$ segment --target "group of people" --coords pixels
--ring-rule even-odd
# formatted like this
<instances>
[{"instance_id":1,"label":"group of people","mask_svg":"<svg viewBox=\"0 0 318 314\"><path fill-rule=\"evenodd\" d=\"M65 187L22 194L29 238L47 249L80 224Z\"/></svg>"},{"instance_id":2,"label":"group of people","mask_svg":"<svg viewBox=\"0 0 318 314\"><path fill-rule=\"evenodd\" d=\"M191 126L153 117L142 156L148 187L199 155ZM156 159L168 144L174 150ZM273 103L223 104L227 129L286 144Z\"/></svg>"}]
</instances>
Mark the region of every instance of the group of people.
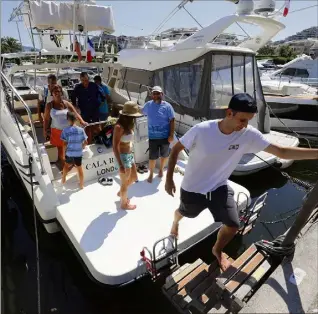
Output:
<instances>
[{"instance_id":1,"label":"group of people","mask_svg":"<svg viewBox=\"0 0 318 314\"><path fill-rule=\"evenodd\" d=\"M150 171L148 182L152 182L156 158L161 157L159 176L162 176L165 163L169 156L168 168L165 183L165 191L173 197L176 191L173 176L179 153L186 148L189 152L189 157L180 189L180 205L175 211L170 234L177 238L179 234L179 222L184 217L195 218L207 207L216 221L224 223L218 233L217 240L212 249L212 253L217 259L222 270L226 270L231 264L223 252L224 248L235 235L240 227L238 209L234 196L234 192L228 184L228 179L238 164L244 154L265 151L280 158L297 160L310 159L318 159L318 149L313 149L286 147L270 143L262 133L248 124L257 112L257 104L253 97L246 93L235 94L230 102L224 119L204 121L194 126L180 138L172 148L169 155L169 144L173 141L174 129L174 112L170 104L163 100L163 94L160 87L154 87L152 91L152 101L147 102L140 113L136 104L129 102L125 104L114 131L114 152L120 166L121 188L117 195L121 197L121 204L123 209L135 209L137 205L132 205L127 197L127 189L129 185L136 181L137 175L130 144L132 140L134 118L144 113L148 118L149 148L149 167Z\"/></svg>"},{"instance_id":2,"label":"group of people","mask_svg":"<svg viewBox=\"0 0 318 314\"><path fill-rule=\"evenodd\" d=\"M77 168L79 176L80 186L83 189L83 171L81 166L82 160L83 148L87 143L91 145L93 136L97 134L100 130L100 126L99 122L107 120L112 102L107 85L103 84L100 75L94 76L94 82L90 82L87 72L81 72L80 77L81 83L77 84L74 89L71 96L71 102L68 101L68 95L65 89L58 85L56 76L52 74L48 76L48 85L43 87L39 90L38 113L39 122L43 124L43 133L44 139L49 139L51 144L57 148L58 152L58 159L57 164L63 171L62 182L65 182L66 175L73 166ZM76 119L84 128L75 126Z\"/></svg>"},{"instance_id":3,"label":"group of people","mask_svg":"<svg viewBox=\"0 0 318 314\"><path fill-rule=\"evenodd\" d=\"M253 97L246 93L237 94L233 96L226 111L226 116L222 119L205 121L195 125L180 138L170 151L169 147L174 138L175 124L175 114L171 105L163 99L163 90L158 85L151 90L152 100L147 102L141 110L136 103L129 101L125 103L113 132L113 149L119 168L121 183L120 190L117 195L121 198L121 208L125 210L136 210L136 205L131 204L127 195L128 187L137 181L137 171L133 153L134 123L136 118L146 114L148 121L149 149L149 176L147 181L152 184L156 162L160 156L160 163L158 176L162 178L165 165L169 157L168 167L165 183L165 191L173 197L176 191L173 176L179 153L186 148L189 152L189 157L180 189L180 205L175 211L170 234L178 238L180 220L184 217L193 218L198 216L204 209L208 208L213 216L215 221L223 223L212 251L219 263L222 270L229 268L229 262L223 253L223 249L236 234L240 225L237 206L234 197L234 192L228 184L228 179L238 164L244 154L264 151L283 159L301 160L306 159L318 159L318 149L313 149L286 147L270 143L262 133L248 124L257 112L257 104ZM63 183L71 164L78 167L81 188L83 186L83 174L81 168L82 149L89 140L89 134L84 133L84 129L74 125L76 119L84 126L90 123L100 121L99 113L106 114L102 117L107 118L108 110L105 106L100 112L101 103L111 103L108 89L101 90L97 85L101 84L100 77L95 78L95 83L89 82L87 73L81 73L81 83L76 86L72 95L72 104L63 99L63 90L55 83L56 77L49 76L49 88L52 98L47 97L49 101L44 108L44 133L46 137L49 117L51 117L51 143L59 148L59 158L65 158L66 163L63 169Z\"/></svg>"}]
</instances>

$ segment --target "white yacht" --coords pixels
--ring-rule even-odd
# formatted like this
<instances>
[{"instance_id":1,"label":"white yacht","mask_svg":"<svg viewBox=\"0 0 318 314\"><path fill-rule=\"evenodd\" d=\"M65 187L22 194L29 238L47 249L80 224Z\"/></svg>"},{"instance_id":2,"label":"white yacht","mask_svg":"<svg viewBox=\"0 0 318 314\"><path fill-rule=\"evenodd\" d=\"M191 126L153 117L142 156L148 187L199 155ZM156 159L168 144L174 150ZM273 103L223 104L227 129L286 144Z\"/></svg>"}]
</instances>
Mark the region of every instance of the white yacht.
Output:
<instances>
[{"instance_id":1,"label":"white yacht","mask_svg":"<svg viewBox=\"0 0 318 314\"><path fill-rule=\"evenodd\" d=\"M34 121L36 117L34 108L37 101L37 97L26 102L23 95L12 85L11 80L18 71L40 70L46 67L60 69L65 68L65 63L33 64L14 67L7 76L1 71L1 136L3 147L11 164L22 181L27 191L34 202L39 219L50 234L62 230L92 278L103 284L116 287L127 284L139 279L147 274L147 263L140 254L141 250L149 252L147 248L151 249L150 262L159 257L162 264L169 264L171 253L181 254L220 228L220 223L215 223L209 211L203 211L196 219L184 219L181 223L181 232L177 244L168 237L175 209L179 206L179 190L173 198L164 191L164 181L156 177L151 185L146 181L147 173L139 174L138 181L129 188L129 195L137 206L135 211L127 211L120 209L118 193L120 181L113 151L111 147L96 143L91 144L85 149L83 159L84 179L84 189L79 190L75 168L68 174L66 184L61 185L61 173L55 164L57 157L57 149L43 138L41 125L35 126ZM119 63L80 63L68 62L67 67L74 68L95 67L99 69L104 80L110 86L115 104L121 104L126 100L119 87L121 75L125 71ZM146 150L148 145L147 120L144 116L136 120L134 144L135 161L138 165L148 161ZM256 201L255 207L251 207L251 198L248 190L240 185L230 181L240 210L246 214L249 210L253 218L264 204L266 194ZM39 1L35 6L31 6L32 16L49 15L53 13L62 2ZM111 8L90 4L86 8L88 17L90 10L97 10L103 18L98 26L113 24ZM174 177L176 186L180 186L187 161L187 153L181 152ZM105 186L99 183L98 179L103 176L113 177L113 184ZM61 29L66 27L58 16L49 24ZM109 120L110 125L116 122L116 117ZM67 4L72 12L72 3ZM41 52L35 52L38 58Z\"/></svg>"},{"instance_id":2,"label":"white yacht","mask_svg":"<svg viewBox=\"0 0 318 314\"><path fill-rule=\"evenodd\" d=\"M314 59L306 55L302 55L287 63L280 69L268 74L264 73L261 77L261 81L266 102L270 106L272 113L271 122L273 129L280 130L284 129L282 122L290 129L300 134L318 136L318 58Z\"/></svg>"},{"instance_id":3,"label":"white yacht","mask_svg":"<svg viewBox=\"0 0 318 314\"><path fill-rule=\"evenodd\" d=\"M182 135L195 124L203 120L223 117L232 95L241 92L247 92L254 96L258 104L259 112L251 123L261 131L271 142L293 147L298 146L299 142L298 138L271 130L269 110L264 99L255 57L255 52L284 28L283 24L275 19L263 14L274 11L273 6L268 6L268 1L259 1L255 7L253 1L243 1L238 7L238 13L221 18L212 24L202 29L183 41L175 44L173 48L166 50L136 49L125 49L120 51L119 61L126 69L122 71L121 87L127 98L136 98L140 104L149 99L145 88L140 85L149 86L158 85L162 87L166 98L173 106L176 112L177 132ZM253 173L265 168L272 164L284 168L292 164L292 160L282 160L263 151L255 155L249 154L244 156L233 174L238 175L245 175ZM260 32L248 37L235 45L222 45L217 40L222 33L234 24L259 26Z\"/></svg>"}]
</instances>

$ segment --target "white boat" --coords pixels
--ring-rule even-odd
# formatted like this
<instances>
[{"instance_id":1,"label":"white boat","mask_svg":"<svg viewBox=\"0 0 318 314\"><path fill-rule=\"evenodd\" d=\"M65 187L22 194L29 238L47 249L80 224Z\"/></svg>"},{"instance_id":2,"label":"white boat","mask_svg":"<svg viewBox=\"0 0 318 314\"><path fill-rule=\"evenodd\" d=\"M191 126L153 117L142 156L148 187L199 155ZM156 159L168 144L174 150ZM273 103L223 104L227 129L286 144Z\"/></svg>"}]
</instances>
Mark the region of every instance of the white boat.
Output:
<instances>
[{"instance_id":1,"label":"white boat","mask_svg":"<svg viewBox=\"0 0 318 314\"><path fill-rule=\"evenodd\" d=\"M118 85L127 98L133 98L135 92L135 99L142 103L149 99L145 88L141 89L140 84L147 86L158 85L162 87L166 98L173 106L176 112L177 133L183 134L194 125L203 120L223 117L232 95L241 92L247 92L254 96L257 101L259 112L251 123L261 131L271 142L291 147L299 146L298 138L271 130L269 110L264 99L255 57L255 52L280 31L285 26L275 19L255 13L262 7L263 12L273 10L273 7L266 7L268 0L263 7L261 1L253 12L253 1L245 1L238 9L238 13L221 18L214 23L202 29L183 41L175 44L173 48L166 50L136 49L125 49L120 51L120 63L126 68L121 74L121 84ZM247 175L268 167L272 163L280 167L285 168L291 165L293 161L280 159L263 151L255 155L245 155L233 174L238 175ZM262 30L253 37L249 36L235 46L223 45L215 41L230 25L243 23L257 26ZM252 5L248 8L248 3Z\"/></svg>"},{"instance_id":2,"label":"white boat","mask_svg":"<svg viewBox=\"0 0 318 314\"><path fill-rule=\"evenodd\" d=\"M318 58L314 59L305 55L303 55L286 64L280 69L273 72L269 75L264 74L261 78L265 99L271 109L272 113L271 122L273 129L280 130L284 128L282 122L291 130L301 134L318 136Z\"/></svg>"},{"instance_id":3,"label":"white boat","mask_svg":"<svg viewBox=\"0 0 318 314\"><path fill-rule=\"evenodd\" d=\"M149 36L131 39L128 39L123 42L121 46L122 49L163 49L168 49L174 46L177 42L181 42L190 36L194 34L197 30L197 28L188 28L190 29L182 28L172 28L161 32L160 34L156 35Z\"/></svg>"},{"instance_id":4,"label":"white boat","mask_svg":"<svg viewBox=\"0 0 318 314\"><path fill-rule=\"evenodd\" d=\"M66 65L62 63L55 64L34 64L15 67L8 76L1 72L1 139L9 161L21 179L28 193L34 202L39 219L49 233L62 231L92 277L100 283L111 286L121 286L136 280L147 274L147 265L140 256L140 251L145 247L154 248L156 255L164 254L167 258L161 259L162 263L168 263L168 253L176 249L172 242L172 246L166 245L174 213L179 204L179 190L173 198L164 191L164 181L157 178L150 185L145 179L148 174L140 174L138 180L129 190L129 195L137 206L136 211L125 211L120 209L117 194L120 182L113 149L100 144L89 144L84 152L83 165L85 182L83 191L78 189L77 177L74 169L68 174L66 184L61 186L61 173L56 166L57 152L41 135L42 131L41 127L35 127L32 106L34 108L37 101L36 97L27 103L11 83L12 76L19 71L40 70L47 67L61 69ZM220 223L216 223L207 209L194 219L185 219L181 222L182 228L177 248L177 254L181 254L220 228ZM125 99L117 88L122 68L119 63L70 63L66 64L71 68L98 67L102 72L102 76L112 88L112 99L121 101ZM146 150L148 145L147 126L147 119L143 117L137 119L135 129L134 150L136 164L147 162ZM251 203L249 190L233 182L228 182L234 190L239 209L245 211ZM180 186L187 161L187 153L181 152L174 177L176 185ZM112 186L102 186L97 180L102 176L111 176L114 180ZM257 209L265 204L260 199ZM17 111L16 104L20 105Z\"/></svg>"},{"instance_id":5,"label":"white boat","mask_svg":"<svg viewBox=\"0 0 318 314\"><path fill-rule=\"evenodd\" d=\"M265 73L261 76L261 81L264 82L273 80L281 82L281 86L284 83L300 83L314 87L318 87L318 58L313 59L312 57L306 55L302 55L297 57L291 61L285 64L277 70L270 73L271 74Z\"/></svg>"}]
</instances>

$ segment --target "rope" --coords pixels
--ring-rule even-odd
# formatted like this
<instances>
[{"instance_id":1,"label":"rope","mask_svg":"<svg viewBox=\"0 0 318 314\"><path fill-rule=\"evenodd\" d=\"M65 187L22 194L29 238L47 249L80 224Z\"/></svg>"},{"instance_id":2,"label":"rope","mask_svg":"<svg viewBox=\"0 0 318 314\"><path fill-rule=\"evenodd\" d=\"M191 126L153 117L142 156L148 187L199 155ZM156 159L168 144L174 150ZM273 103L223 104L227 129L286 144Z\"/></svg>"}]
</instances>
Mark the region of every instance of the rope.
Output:
<instances>
[{"instance_id":1,"label":"rope","mask_svg":"<svg viewBox=\"0 0 318 314\"><path fill-rule=\"evenodd\" d=\"M288 216L287 217L272 221L259 221L260 223L267 224L274 224L286 221L295 216L300 212L300 209L296 209L294 213ZM285 213L289 212L291 211L288 211Z\"/></svg>"},{"instance_id":2,"label":"rope","mask_svg":"<svg viewBox=\"0 0 318 314\"><path fill-rule=\"evenodd\" d=\"M285 172L275 167L259 156L253 153L254 155L264 162L270 167L276 171L277 171L282 175L288 179L291 183L297 190L302 191L308 192L309 189L310 191L313 187L312 185L299 179L292 177ZM299 186L303 188L305 189L299 189Z\"/></svg>"},{"instance_id":3,"label":"rope","mask_svg":"<svg viewBox=\"0 0 318 314\"><path fill-rule=\"evenodd\" d=\"M29 168L31 187L31 195L32 199L33 215L35 234L36 256L36 260L37 280L37 314L41 314L41 296L40 287L41 289L40 282L40 269L39 248L39 244L38 233L37 224L36 209L34 199L34 190L33 179L32 172L33 174L32 167L33 159L30 155L29 158Z\"/></svg>"},{"instance_id":4,"label":"rope","mask_svg":"<svg viewBox=\"0 0 318 314\"><path fill-rule=\"evenodd\" d=\"M279 257L283 257L292 255L294 253L295 249L295 244L292 244L288 246L282 246L282 243L285 237L285 235L280 235L274 240L273 241L261 240L255 243L256 246L262 250L273 256Z\"/></svg>"},{"instance_id":5,"label":"rope","mask_svg":"<svg viewBox=\"0 0 318 314\"><path fill-rule=\"evenodd\" d=\"M275 117L276 118L277 118L282 125L292 133L298 138L301 139L299 138L306 140L309 148L312 148L308 139L308 138L300 136L297 132L291 129L276 115L273 111L271 107L267 105L267 106L271 112Z\"/></svg>"},{"instance_id":6,"label":"rope","mask_svg":"<svg viewBox=\"0 0 318 314\"><path fill-rule=\"evenodd\" d=\"M202 29L203 27L191 13L184 7L183 8L190 16Z\"/></svg>"}]
</instances>

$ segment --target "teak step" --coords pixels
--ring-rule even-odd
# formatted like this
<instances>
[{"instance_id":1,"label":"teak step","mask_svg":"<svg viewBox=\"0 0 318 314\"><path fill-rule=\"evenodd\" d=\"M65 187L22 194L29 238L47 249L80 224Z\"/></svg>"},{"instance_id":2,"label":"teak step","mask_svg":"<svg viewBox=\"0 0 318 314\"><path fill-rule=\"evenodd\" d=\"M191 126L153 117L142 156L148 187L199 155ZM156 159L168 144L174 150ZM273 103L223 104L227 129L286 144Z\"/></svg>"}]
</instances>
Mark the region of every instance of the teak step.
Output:
<instances>
[{"instance_id":1,"label":"teak step","mask_svg":"<svg viewBox=\"0 0 318 314\"><path fill-rule=\"evenodd\" d=\"M232 263L230 267L224 272L221 271L216 260L209 266L200 259L191 264L184 265L166 279L166 283L162 288L164 294L180 313L224 313L228 310L235 313L241 310L244 305L243 300L258 283L260 280L270 268L268 257L265 253L258 250L255 245L251 245L239 258L234 261L229 257L227 257Z\"/></svg>"}]
</instances>

